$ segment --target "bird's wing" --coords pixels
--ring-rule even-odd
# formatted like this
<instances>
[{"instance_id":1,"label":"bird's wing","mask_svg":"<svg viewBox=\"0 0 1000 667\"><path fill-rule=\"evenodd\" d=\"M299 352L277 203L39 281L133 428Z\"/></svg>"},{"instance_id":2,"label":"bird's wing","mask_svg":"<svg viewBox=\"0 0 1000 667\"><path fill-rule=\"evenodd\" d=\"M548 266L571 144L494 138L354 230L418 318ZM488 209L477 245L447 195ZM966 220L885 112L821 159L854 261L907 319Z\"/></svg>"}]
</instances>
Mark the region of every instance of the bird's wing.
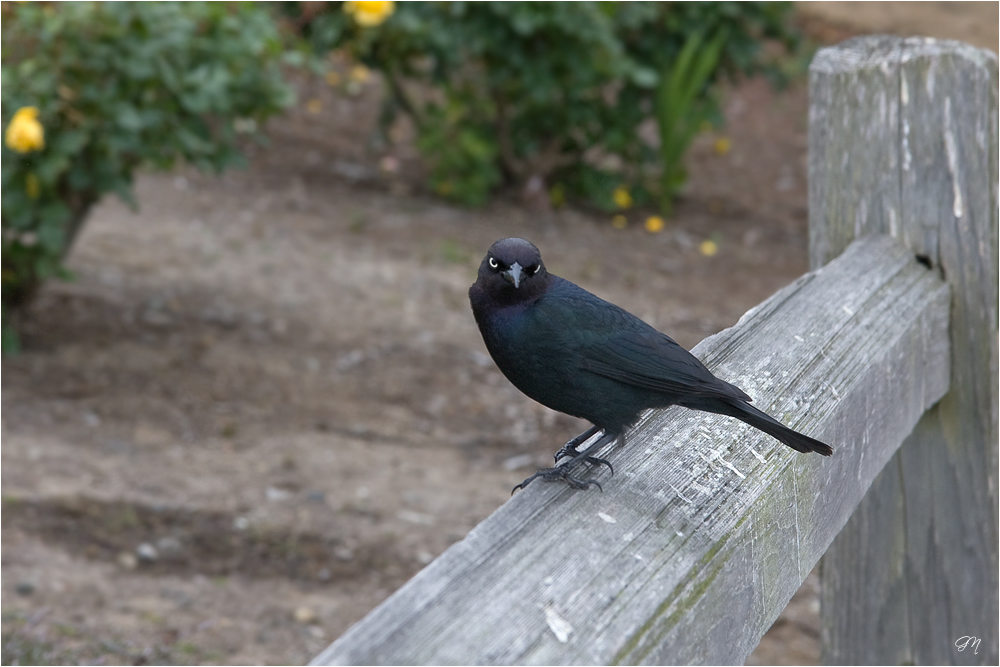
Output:
<instances>
[{"instance_id":1,"label":"bird's wing","mask_svg":"<svg viewBox=\"0 0 1000 667\"><path fill-rule=\"evenodd\" d=\"M621 332L607 336L601 344L589 346L585 351L584 369L616 381L650 390L686 397L708 397L731 398L748 401L750 397L736 387L717 378L695 357L667 336L654 330L651 332Z\"/></svg>"},{"instance_id":2,"label":"bird's wing","mask_svg":"<svg viewBox=\"0 0 1000 667\"><path fill-rule=\"evenodd\" d=\"M742 390L715 377L699 360L669 337L658 331L630 313L578 288L554 296L564 301L561 311L573 313L573 318L562 318L563 323L571 324L573 331L563 331L567 345L575 347L583 370L626 384L650 390L679 396L732 398L745 401L751 400Z\"/></svg>"}]
</instances>

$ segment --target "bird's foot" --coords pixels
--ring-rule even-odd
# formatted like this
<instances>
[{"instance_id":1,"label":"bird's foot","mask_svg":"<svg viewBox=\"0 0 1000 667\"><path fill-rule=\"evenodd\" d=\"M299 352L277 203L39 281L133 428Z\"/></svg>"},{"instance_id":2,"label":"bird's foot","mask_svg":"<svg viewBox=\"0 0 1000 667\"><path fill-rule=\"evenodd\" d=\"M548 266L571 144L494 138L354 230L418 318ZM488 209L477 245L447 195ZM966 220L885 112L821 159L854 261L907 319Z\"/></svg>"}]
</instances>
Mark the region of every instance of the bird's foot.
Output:
<instances>
[{"instance_id":1,"label":"bird's foot","mask_svg":"<svg viewBox=\"0 0 1000 667\"><path fill-rule=\"evenodd\" d=\"M516 486L512 490L511 495L518 490L524 488L534 480L539 478L546 482L563 481L567 483L570 487L577 489L586 489L592 486L596 486L599 490L603 491L602 486L596 480L580 478L569 474L570 465L563 465L540 470Z\"/></svg>"},{"instance_id":2,"label":"bird's foot","mask_svg":"<svg viewBox=\"0 0 1000 667\"><path fill-rule=\"evenodd\" d=\"M585 462L594 465L605 465L614 475L614 469L609 461L592 455L591 452L597 452L618 438L618 434L605 432L589 447L581 452L576 448L600 430L595 426L566 443L555 455L557 463L560 459L569 457L568 461L555 467L543 469L526 479L512 490L512 494L519 489L523 489L537 477L549 482L560 480L565 482L574 489L586 489L594 485L603 492L602 486L596 480L580 478L569 473L579 464Z\"/></svg>"},{"instance_id":3,"label":"bird's foot","mask_svg":"<svg viewBox=\"0 0 1000 667\"><path fill-rule=\"evenodd\" d=\"M608 470L610 470L613 476L615 473L615 467L606 459L599 458L595 456L589 456L580 460L597 465L603 465L608 466ZM574 449L568 449L564 447L557 452L556 453L555 458L557 463L567 457L575 458L581 454Z\"/></svg>"},{"instance_id":4,"label":"bird's foot","mask_svg":"<svg viewBox=\"0 0 1000 667\"><path fill-rule=\"evenodd\" d=\"M568 457L574 458L579 455L578 447L599 431L599 427L593 426L570 440L558 450L554 456L555 462L557 463L562 459Z\"/></svg>"},{"instance_id":5,"label":"bird's foot","mask_svg":"<svg viewBox=\"0 0 1000 667\"><path fill-rule=\"evenodd\" d=\"M554 457L557 464L562 459L568 457L577 457L581 453L574 449L570 449L565 446L554 455ZM593 456L585 456L587 457L580 459L595 465L604 465L608 467L612 475L614 474L614 469L608 460Z\"/></svg>"}]
</instances>

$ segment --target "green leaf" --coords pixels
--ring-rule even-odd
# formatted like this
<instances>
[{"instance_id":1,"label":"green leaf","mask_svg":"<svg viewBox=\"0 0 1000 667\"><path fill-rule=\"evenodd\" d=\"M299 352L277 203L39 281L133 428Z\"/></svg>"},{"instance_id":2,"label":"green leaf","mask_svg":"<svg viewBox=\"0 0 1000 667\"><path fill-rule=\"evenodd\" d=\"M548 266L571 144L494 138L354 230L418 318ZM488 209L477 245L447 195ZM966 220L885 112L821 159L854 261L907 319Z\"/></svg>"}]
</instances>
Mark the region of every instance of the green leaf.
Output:
<instances>
[{"instance_id":1,"label":"green leaf","mask_svg":"<svg viewBox=\"0 0 1000 667\"><path fill-rule=\"evenodd\" d=\"M37 235L38 241L44 251L54 254L61 254L65 244L65 231L62 224L62 220L53 220L45 221L43 217L43 221L37 231Z\"/></svg>"},{"instance_id":2,"label":"green leaf","mask_svg":"<svg viewBox=\"0 0 1000 667\"><path fill-rule=\"evenodd\" d=\"M88 140L88 132L81 130L66 130L58 133L49 141L49 145L52 151L68 155L72 155L77 153L81 150Z\"/></svg>"}]
</instances>

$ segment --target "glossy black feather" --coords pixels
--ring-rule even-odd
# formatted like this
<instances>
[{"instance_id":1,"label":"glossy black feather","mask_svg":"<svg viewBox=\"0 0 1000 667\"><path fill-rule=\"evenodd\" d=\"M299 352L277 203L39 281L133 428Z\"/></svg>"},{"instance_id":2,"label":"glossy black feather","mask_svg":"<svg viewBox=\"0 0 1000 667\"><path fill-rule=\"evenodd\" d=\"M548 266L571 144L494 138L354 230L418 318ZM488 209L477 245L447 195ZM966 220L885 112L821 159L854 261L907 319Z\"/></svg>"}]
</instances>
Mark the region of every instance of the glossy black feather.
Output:
<instances>
[{"instance_id":1,"label":"glossy black feather","mask_svg":"<svg viewBox=\"0 0 1000 667\"><path fill-rule=\"evenodd\" d=\"M494 244L481 265L477 281L469 290L472 310L488 350L504 375L525 394L552 409L589 420L607 433L621 434L645 409L675 405L736 417L799 451L814 451L828 456L832 451L828 445L792 430L752 406L750 397L737 387L715 377L697 358L664 334L624 310L563 279L548 273L535 246L522 239L504 239Z\"/></svg>"}]
</instances>

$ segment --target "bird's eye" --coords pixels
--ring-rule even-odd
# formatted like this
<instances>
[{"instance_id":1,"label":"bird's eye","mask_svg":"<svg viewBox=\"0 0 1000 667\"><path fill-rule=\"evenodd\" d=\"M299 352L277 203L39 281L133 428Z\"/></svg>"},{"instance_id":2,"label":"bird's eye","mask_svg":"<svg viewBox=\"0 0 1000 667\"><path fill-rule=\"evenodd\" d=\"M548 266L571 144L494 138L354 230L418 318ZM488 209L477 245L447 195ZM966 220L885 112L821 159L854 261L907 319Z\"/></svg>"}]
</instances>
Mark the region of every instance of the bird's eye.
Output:
<instances>
[{"instance_id":1,"label":"bird's eye","mask_svg":"<svg viewBox=\"0 0 1000 667\"><path fill-rule=\"evenodd\" d=\"M533 275L537 274L541 267L541 264L537 264L532 267L528 268L532 276Z\"/></svg>"},{"instance_id":2,"label":"bird's eye","mask_svg":"<svg viewBox=\"0 0 1000 667\"><path fill-rule=\"evenodd\" d=\"M498 262L493 257L489 257L489 266L494 269L498 269L499 267Z\"/></svg>"}]
</instances>

